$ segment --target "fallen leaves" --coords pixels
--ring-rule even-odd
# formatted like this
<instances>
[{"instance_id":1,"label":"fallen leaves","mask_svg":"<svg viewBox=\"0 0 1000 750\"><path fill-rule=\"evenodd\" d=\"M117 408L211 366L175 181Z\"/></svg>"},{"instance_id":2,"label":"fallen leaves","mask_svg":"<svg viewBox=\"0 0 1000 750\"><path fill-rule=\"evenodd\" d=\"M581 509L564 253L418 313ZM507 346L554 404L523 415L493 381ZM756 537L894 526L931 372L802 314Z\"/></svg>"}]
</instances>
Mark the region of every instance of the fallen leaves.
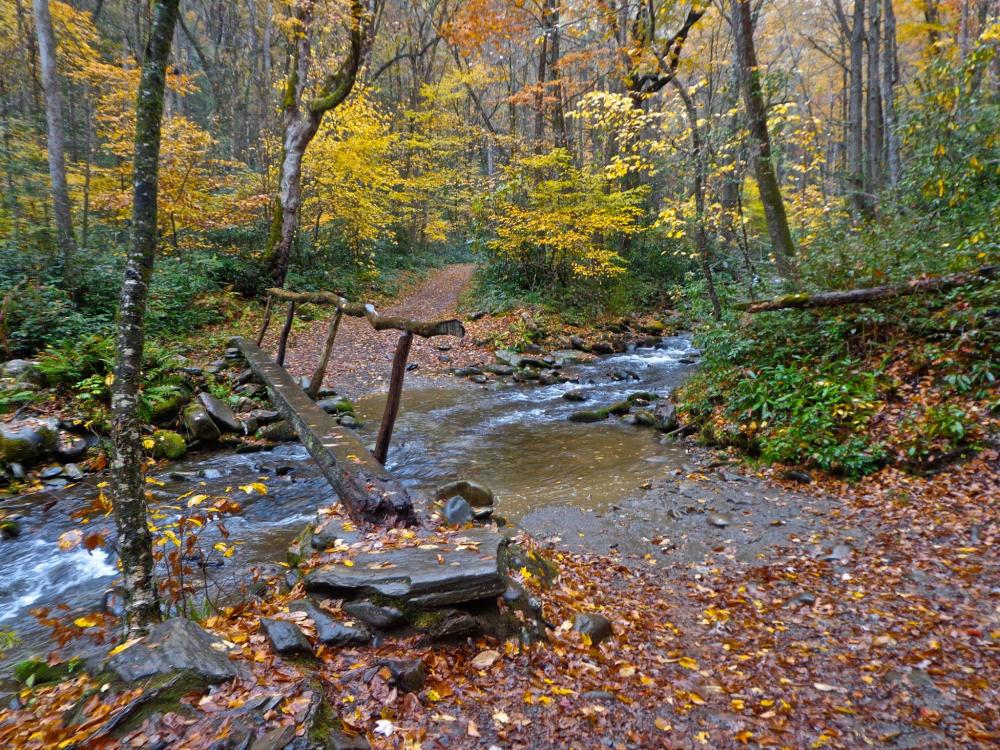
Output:
<instances>
[{"instance_id":1,"label":"fallen leaves","mask_svg":"<svg viewBox=\"0 0 1000 750\"><path fill-rule=\"evenodd\" d=\"M488 669L501 658L500 653L494 650L484 650L475 656L470 662L470 666L478 670L484 670Z\"/></svg>"}]
</instances>

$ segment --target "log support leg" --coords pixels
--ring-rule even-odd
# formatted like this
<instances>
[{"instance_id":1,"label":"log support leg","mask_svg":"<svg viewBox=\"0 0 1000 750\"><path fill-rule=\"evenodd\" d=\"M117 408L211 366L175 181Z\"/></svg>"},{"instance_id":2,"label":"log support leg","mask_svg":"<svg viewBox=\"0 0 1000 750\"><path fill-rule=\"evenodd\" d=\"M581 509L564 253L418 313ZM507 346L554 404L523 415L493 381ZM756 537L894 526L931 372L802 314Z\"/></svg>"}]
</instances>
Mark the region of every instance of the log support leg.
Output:
<instances>
[{"instance_id":1,"label":"log support leg","mask_svg":"<svg viewBox=\"0 0 1000 750\"><path fill-rule=\"evenodd\" d=\"M328 335L325 342L324 348L316 368L310 379L309 386L307 393L311 399L316 400L319 394L340 324L343 315L342 311L338 309L331 320L328 331Z\"/></svg>"},{"instance_id":2,"label":"log support leg","mask_svg":"<svg viewBox=\"0 0 1000 750\"><path fill-rule=\"evenodd\" d=\"M296 305L295 301L289 301L287 308L287 312L284 326L281 332L277 352L276 361L278 365L283 366L285 359L288 338L292 327Z\"/></svg>"},{"instance_id":3,"label":"log support leg","mask_svg":"<svg viewBox=\"0 0 1000 750\"><path fill-rule=\"evenodd\" d=\"M256 345L260 347L270 322L272 309L274 300L273 296L269 295L267 300L262 323L257 336Z\"/></svg>"},{"instance_id":4,"label":"log support leg","mask_svg":"<svg viewBox=\"0 0 1000 750\"><path fill-rule=\"evenodd\" d=\"M388 396L377 439L374 454L375 459L384 466L394 425L398 414L409 352L411 347L413 336L412 332L404 332L399 339L393 362Z\"/></svg>"}]
</instances>

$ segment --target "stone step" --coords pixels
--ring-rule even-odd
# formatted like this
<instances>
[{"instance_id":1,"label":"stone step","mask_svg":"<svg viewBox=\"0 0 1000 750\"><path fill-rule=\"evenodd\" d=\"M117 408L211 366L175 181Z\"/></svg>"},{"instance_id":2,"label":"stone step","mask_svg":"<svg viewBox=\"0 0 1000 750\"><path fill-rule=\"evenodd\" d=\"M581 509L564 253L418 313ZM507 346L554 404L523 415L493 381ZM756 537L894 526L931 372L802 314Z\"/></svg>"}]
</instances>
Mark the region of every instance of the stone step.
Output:
<instances>
[{"instance_id":1,"label":"stone step","mask_svg":"<svg viewBox=\"0 0 1000 750\"><path fill-rule=\"evenodd\" d=\"M363 552L353 559L353 567L335 563L315 569L306 575L304 582L307 591L349 599L360 598L374 594L399 600L411 605L423 608L441 607L497 597L506 590L507 582L501 570L500 555L509 542L507 538L489 529L470 529L456 534L446 543L435 544L434 548L422 549L418 546Z\"/></svg>"}]
</instances>

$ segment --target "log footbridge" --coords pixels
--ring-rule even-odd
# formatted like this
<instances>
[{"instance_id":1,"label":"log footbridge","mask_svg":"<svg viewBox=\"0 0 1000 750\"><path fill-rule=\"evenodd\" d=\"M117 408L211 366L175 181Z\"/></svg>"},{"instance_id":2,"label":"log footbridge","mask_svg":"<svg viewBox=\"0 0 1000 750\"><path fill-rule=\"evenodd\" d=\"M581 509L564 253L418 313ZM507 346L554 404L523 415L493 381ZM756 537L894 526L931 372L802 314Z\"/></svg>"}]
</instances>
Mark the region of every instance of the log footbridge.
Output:
<instances>
[{"instance_id":1,"label":"log footbridge","mask_svg":"<svg viewBox=\"0 0 1000 750\"><path fill-rule=\"evenodd\" d=\"M420 524L430 505L420 492L405 487L388 472L384 466L395 420L398 414L407 362L413 337L464 336L465 330L460 320L421 321L382 315L370 303L353 303L332 292L300 292L274 288L269 289L263 321L255 341L236 336L231 342L243 355L254 374L265 384L275 407L295 431L354 521L360 525L407 526ZM389 392L374 451L370 452L352 431L342 427L313 401L319 394L343 315L365 318L376 331L396 330L401 332L392 364ZM284 368L288 340L297 307L305 302L333 307L323 351L305 390ZM275 305L286 302L285 319L278 341L276 358L272 359L261 348Z\"/></svg>"}]
</instances>

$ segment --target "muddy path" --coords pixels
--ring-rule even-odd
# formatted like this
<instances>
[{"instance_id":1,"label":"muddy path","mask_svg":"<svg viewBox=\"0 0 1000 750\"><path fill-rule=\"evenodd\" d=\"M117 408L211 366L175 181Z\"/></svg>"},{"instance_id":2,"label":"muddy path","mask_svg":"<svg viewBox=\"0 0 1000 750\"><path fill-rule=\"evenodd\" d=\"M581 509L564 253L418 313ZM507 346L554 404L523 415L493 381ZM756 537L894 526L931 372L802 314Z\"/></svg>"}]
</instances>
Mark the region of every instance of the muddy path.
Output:
<instances>
[{"instance_id":1,"label":"muddy path","mask_svg":"<svg viewBox=\"0 0 1000 750\"><path fill-rule=\"evenodd\" d=\"M384 389L388 384L391 362L399 333L391 331L376 332L364 318L345 317L342 321L324 383L351 398ZM460 296L470 283L475 269L474 264L455 264L435 270L420 284L380 313L423 320L437 320L457 316L456 309ZM419 382L426 375L439 375L450 367L459 366L482 360L489 354L474 343L475 336L468 335L461 340L449 338L424 339L415 337L408 360L410 367L407 377L409 383ZM328 320L322 319L313 322L306 330L294 333L289 340L286 368L295 376L310 376L327 337Z\"/></svg>"}]
</instances>

